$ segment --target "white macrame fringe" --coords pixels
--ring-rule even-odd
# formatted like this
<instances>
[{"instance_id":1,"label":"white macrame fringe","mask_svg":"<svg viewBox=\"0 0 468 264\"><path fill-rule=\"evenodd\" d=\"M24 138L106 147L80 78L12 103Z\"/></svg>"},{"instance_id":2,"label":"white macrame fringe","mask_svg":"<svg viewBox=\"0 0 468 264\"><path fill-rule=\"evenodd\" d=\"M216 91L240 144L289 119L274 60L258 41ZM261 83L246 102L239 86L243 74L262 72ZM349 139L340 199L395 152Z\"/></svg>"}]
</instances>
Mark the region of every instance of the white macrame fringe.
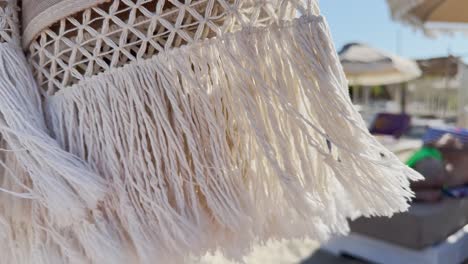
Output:
<instances>
[{"instance_id":1,"label":"white macrame fringe","mask_svg":"<svg viewBox=\"0 0 468 264\"><path fill-rule=\"evenodd\" d=\"M61 146L84 160L104 178L110 190L101 205L89 213L89 229L70 229L76 239L71 243L58 243L57 259L65 252L78 252L94 263L114 255L113 263L126 263L131 258L136 263L165 263L164 256L173 263L190 254L201 255L208 250L220 249L231 256L240 256L254 244L271 239L311 237L325 240L330 234L348 232L347 218L359 215L388 215L408 209L407 201L413 196L407 179L418 179L419 175L404 165L369 134L362 119L350 102L346 81L326 26L322 17L307 16L300 19L265 28L247 29L228 35L160 53L151 59L138 61L88 79L47 98L45 104L48 124ZM43 135L22 123L21 131L12 130L19 142L38 153L54 154L70 162L66 165L52 164L44 154L27 161L29 173L34 170L72 173L66 166L75 165L75 174L53 178L57 183L69 182L71 187L64 185L47 193L46 206L55 208L54 203L63 196L71 203L78 197L98 198L102 184L91 174L85 173L77 160L63 158L62 153L53 151L36 141L47 142L40 136L26 138L22 135ZM33 105L20 111L28 124L41 122ZM68 233L51 225L57 236L67 238ZM9 91L15 102L20 94ZM103 236L107 239L107 248L101 245ZM87 236L86 230L99 235ZM2 92L11 84L1 85ZM27 87L18 82L12 86ZM92 246L102 246L97 250L92 250ZM23 121L14 119L10 123Z\"/></svg>"}]
</instances>

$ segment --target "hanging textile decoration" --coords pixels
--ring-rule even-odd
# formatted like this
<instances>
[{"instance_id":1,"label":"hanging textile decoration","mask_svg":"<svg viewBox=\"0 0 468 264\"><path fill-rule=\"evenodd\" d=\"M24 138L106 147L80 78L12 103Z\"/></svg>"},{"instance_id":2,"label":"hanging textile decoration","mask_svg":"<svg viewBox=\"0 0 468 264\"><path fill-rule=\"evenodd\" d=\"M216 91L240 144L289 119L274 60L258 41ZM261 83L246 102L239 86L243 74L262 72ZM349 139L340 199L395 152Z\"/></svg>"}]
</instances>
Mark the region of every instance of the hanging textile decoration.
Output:
<instances>
[{"instance_id":1,"label":"hanging textile decoration","mask_svg":"<svg viewBox=\"0 0 468 264\"><path fill-rule=\"evenodd\" d=\"M2 136L11 152L5 152L3 161L13 160L15 165L5 166L2 183L0 230L1 248L7 263L180 263L190 256L200 256L209 251L220 250L229 257L241 258L255 244L270 240L311 237L322 241L332 234L348 232L347 218L359 216L387 215L406 210L412 194L408 181L420 177L404 165L370 135L348 96L347 84L326 24L314 0L281 0L160 0L64 1L23 0L23 47L27 49L32 75L28 70L15 35L14 41L4 39L0 52L0 112L2 116ZM16 27L14 1L0 1L3 5L0 14L1 35Z\"/></svg>"}]
</instances>

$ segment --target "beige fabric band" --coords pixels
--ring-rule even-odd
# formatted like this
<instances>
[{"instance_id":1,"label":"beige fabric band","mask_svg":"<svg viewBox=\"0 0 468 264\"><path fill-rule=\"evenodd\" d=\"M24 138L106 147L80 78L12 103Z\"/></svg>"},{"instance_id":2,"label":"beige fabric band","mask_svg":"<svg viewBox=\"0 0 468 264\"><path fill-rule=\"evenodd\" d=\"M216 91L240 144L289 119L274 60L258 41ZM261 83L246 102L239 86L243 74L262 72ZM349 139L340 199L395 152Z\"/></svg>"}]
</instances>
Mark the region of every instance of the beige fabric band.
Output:
<instances>
[{"instance_id":1,"label":"beige fabric band","mask_svg":"<svg viewBox=\"0 0 468 264\"><path fill-rule=\"evenodd\" d=\"M26 48L36 35L40 33L45 28L57 21L63 18L95 5L110 1L112 0L22 0L23 40L23 47Z\"/></svg>"}]
</instances>

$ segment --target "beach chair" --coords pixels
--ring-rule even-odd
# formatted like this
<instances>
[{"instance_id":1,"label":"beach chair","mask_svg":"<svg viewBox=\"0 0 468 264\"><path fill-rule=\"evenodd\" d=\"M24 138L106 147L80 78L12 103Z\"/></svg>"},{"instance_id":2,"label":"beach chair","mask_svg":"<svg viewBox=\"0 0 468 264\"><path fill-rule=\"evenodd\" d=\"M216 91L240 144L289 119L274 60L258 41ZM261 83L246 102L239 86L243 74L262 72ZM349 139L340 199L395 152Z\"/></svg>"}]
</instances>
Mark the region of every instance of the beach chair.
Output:
<instances>
[{"instance_id":1,"label":"beach chair","mask_svg":"<svg viewBox=\"0 0 468 264\"><path fill-rule=\"evenodd\" d=\"M338 237L331 240L323 246L323 249L336 255L344 255L351 256L374 263L383 264L401 264L405 263L418 264L459 264L468 259L468 199L448 199L436 204L414 204L408 212L395 215L391 218L361 218L351 222L351 235L344 237Z\"/></svg>"}]
</instances>

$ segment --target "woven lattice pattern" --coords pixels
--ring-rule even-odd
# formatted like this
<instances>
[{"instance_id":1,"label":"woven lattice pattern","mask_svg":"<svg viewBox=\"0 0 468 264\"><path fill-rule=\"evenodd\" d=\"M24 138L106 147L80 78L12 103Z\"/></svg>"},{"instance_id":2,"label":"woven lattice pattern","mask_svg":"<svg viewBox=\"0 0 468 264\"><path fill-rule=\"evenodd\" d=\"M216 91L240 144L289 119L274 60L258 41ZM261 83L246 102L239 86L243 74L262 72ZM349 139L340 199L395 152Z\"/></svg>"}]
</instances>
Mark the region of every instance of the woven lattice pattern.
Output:
<instances>
[{"instance_id":1,"label":"woven lattice pattern","mask_svg":"<svg viewBox=\"0 0 468 264\"><path fill-rule=\"evenodd\" d=\"M189 43L235 31L240 28L268 25L280 19L291 18L299 12L305 12L312 7L303 1L293 0L202 0L184 1L169 0L165 1L147 0L116 0L111 3L88 9L77 15L63 19L45 30L30 44L30 57L38 83L49 96L59 90L77 83L89 77L129 63L133 61L149 58L160 52Z\"/></svg>"},{"instance_id":2,"label":"woven lattice pattern","mask_svg":"<svg viewBox=\"0 0 468 264\"><path fill-rule=\"evenodd\" d=\"M19 39L18 21L16 0L0 0L0 43L13 43L17 44Z\"/></svg>"}]
</instances>

